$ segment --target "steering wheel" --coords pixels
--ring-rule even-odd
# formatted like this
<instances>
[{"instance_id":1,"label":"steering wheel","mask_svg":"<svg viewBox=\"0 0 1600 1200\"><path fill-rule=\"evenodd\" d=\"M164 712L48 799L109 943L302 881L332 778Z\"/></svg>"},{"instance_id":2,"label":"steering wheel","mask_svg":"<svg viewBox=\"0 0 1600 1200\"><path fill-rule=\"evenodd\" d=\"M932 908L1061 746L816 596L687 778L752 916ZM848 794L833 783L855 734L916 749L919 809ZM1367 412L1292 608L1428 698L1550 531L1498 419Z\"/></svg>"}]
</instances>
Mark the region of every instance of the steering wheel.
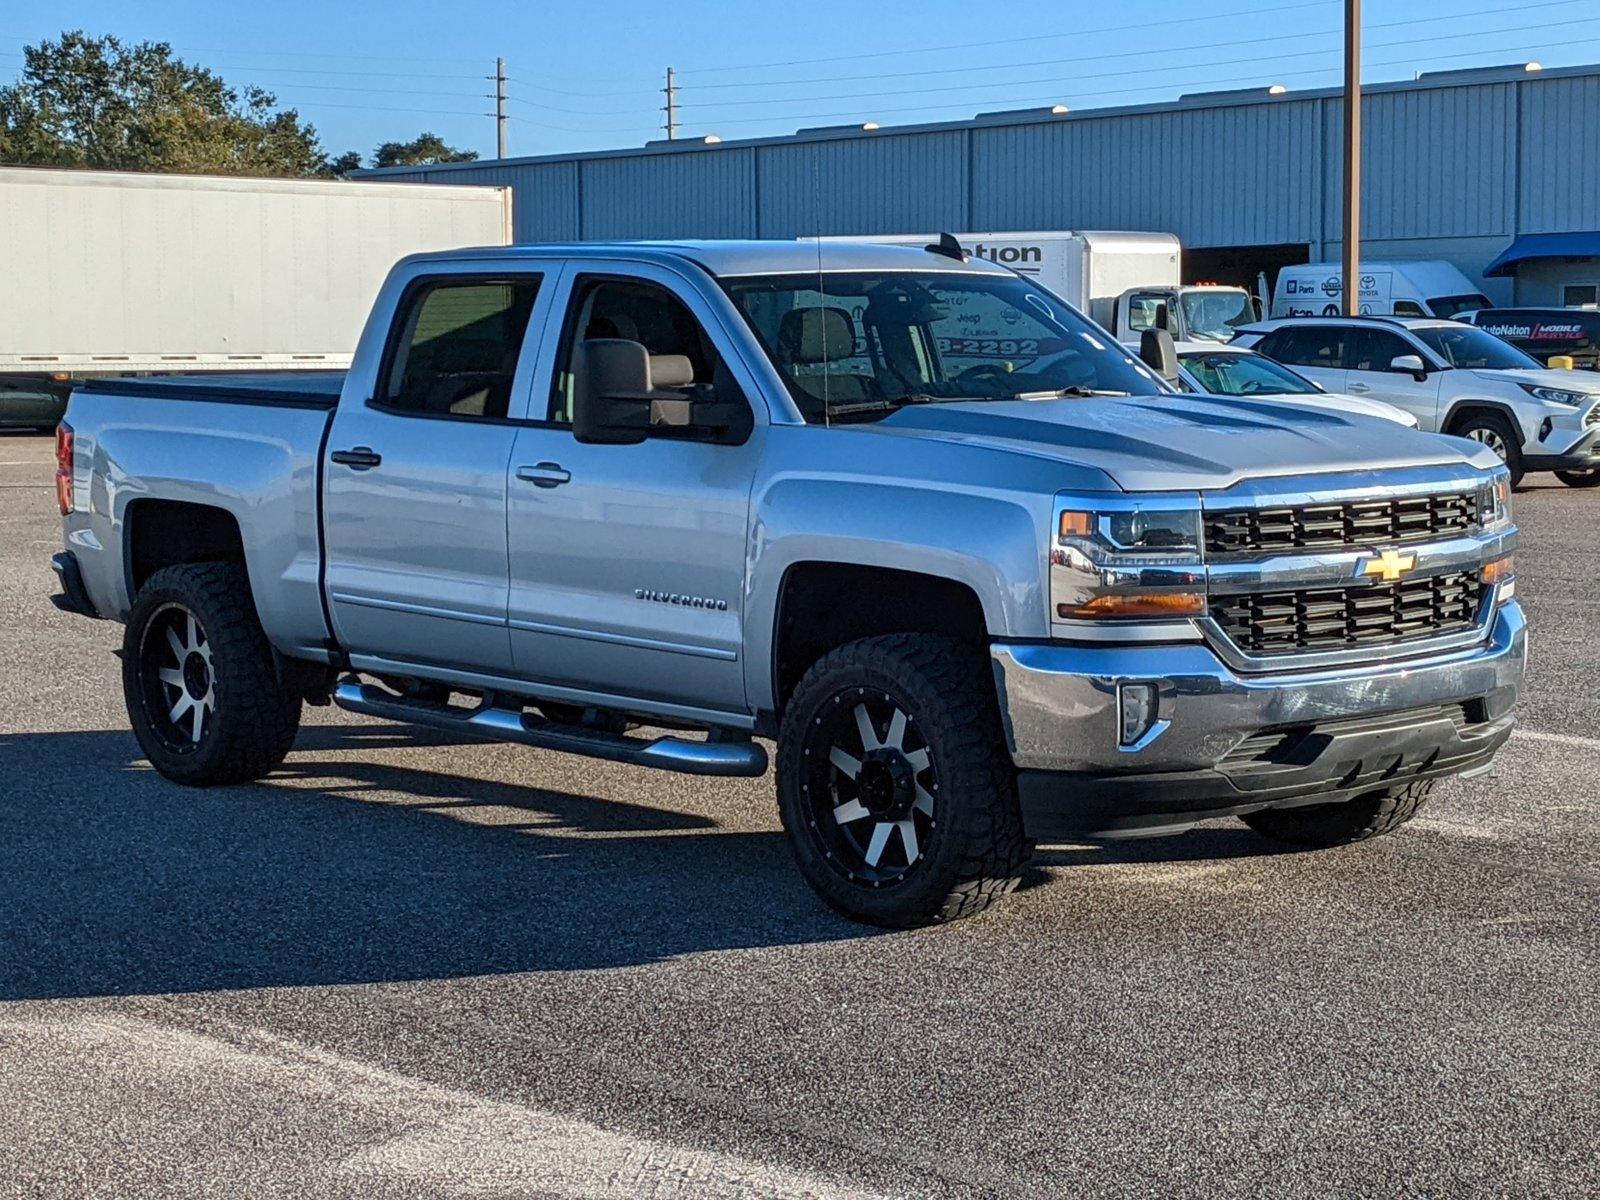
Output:
<instances>
[{"instance_id":1,"label":"steering wheel","mask_svg":"<svg viewBox=\"0 0 1600 1200\"><path fill-rule=\"evenodd\" d=\"M956 381L999 379L1009 376L1014 373L997 363L982 363L957 372L955 377Z\"/></svg>"}]
</instances>

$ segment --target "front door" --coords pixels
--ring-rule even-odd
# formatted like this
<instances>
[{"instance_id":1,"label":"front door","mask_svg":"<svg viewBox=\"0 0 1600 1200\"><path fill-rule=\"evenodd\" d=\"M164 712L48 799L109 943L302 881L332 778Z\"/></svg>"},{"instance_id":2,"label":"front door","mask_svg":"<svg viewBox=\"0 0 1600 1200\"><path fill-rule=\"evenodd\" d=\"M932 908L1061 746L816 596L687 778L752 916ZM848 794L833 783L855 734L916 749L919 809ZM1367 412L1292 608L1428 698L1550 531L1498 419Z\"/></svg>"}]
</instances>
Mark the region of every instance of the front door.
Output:
<instances>
[{"instance_id":1,"label":"front door","mask_svg":"<svg viewBox=\"0 0 1600 1200\"><path fill-rule=\"evenodd\" d=\"M336 636L359 666L377 659L496 673L510 669L510 644L507 623L508 563L506 532L507 471L518 430L511 415L521 344L538 307L541 274L522 272L473 276L421 276L403 293L373 397L364 404L346 396L336 415L323 466L327 598Z\"/></svg>"},{"instance_id":2,"label":"front door","mask_svg":"<svg viewBox=\"0 0 1600 1200\"><path fill-rule=\"evenodd\" d=\"M1427 361L1424 353L1392 331L1370 328L1353 331L1346 352L1347 370L1346 389L1349 393L1391 404L1413 414L1423 430L1432 431L1438 428L1438 401L1441 379L1437 373L1428 373L1420 381L1413 372L1393 368L1391 364L1399 357L1412 356Z\"/></svg>"},{"instance_id":3,"label":"front door","mask_svg":"<svg viewBox=\"0 0 1600 1200\"><path fill-rule=\"evenodd\" d=\"M744 711L743 606L750 500L762 427L745 420L736 428L701 428L685 418L694 399L734 400L747 417L750 412L717 317L693 290L667 270L641 265L620 273L576 274L566 282L566 315L554 357L547 423L521 430L509 472L510 629L516 671L526 679L587 692L725 713ZM620 338L642 343L651 356L653 391L660 394L649 436L637 445L580 444L570 430L574 348L583 338Z\"/></svg>"}]
</instances>

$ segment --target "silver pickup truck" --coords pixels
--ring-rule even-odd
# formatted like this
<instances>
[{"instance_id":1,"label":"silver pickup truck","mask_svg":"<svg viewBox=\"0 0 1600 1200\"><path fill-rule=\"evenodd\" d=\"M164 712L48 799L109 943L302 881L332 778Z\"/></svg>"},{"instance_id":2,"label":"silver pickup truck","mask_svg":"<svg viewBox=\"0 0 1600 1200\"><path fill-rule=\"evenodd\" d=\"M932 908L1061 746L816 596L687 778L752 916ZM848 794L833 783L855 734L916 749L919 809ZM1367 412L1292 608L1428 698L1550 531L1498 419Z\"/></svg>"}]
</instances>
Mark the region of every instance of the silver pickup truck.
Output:
<instances>
[{"instance_id":1,"label":"silver pickup truck","mask_svg":"<svg viewBox=\"0 0 1600 1200\"><path fill-rule=\"evenodd\" d=\"M410 257L391 272L346 376L92 382L75 393L58 436L61 607L125 623L123 679L133 730L154 768L185 785L229 784L269 774L289 751L306 701L467 734L703 775L762 775L775 738L778 807L802 872L827 903L862 920L897 927L973 914L1013 888L1034 840L1176 831L1230 813L1272 839L1323 847L1387 832L1411 817L1438 778L1483 771L1509 734L1526 652L1506 469L1488 448L1379 421L1240 398L1183 395L1053 294L946 241L926 249L808 242L523 246Z\"/></svg>"}]
</instances>

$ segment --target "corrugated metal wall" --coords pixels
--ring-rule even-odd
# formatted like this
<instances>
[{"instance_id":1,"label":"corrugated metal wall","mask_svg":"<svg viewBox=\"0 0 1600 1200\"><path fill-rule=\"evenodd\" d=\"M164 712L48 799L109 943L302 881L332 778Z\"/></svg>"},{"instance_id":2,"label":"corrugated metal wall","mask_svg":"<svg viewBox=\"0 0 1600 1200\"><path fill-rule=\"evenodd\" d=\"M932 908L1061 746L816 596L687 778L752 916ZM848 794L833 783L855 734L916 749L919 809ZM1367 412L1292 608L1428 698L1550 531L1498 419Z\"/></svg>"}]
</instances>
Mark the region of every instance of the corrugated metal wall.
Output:
<instances>
[{"instance_id":1,"label":"corrugated metal wall","mask_svg":"<svg viewBox=\"0 0 1600 1200\"><path fill-rule=\"evenodd\" d=\"M666 237L792 237L797 235L1017 228L1143 228L1174 232L1190 247L1307 243L1315 255L1339 238L1341 102L1335 94L1251 100L1230 99L1037 119L866 133L855 129L730 145L662 147L447 169L422 169L385 177L514 185L518 240ZM1364 232L1375 243L1432 239L1458 246L1528 231L1600 227L1600 67L1524 76L1506 73L1468 82L1428 81L1369 89L1365 107Z\"/></svg>"},{"instance_id":2,"label":"corrugated metal wall","mask_svg":"<svg viewBox=\"0 0 1600 1200\"><path fill-rule=\"evenodd\" d=\"M1519 149L1521 190L1519 232L1557 232L1600 229L1600 80L1600 74L1547 80L1521 88Z\"/></svg>"}]
</instances>

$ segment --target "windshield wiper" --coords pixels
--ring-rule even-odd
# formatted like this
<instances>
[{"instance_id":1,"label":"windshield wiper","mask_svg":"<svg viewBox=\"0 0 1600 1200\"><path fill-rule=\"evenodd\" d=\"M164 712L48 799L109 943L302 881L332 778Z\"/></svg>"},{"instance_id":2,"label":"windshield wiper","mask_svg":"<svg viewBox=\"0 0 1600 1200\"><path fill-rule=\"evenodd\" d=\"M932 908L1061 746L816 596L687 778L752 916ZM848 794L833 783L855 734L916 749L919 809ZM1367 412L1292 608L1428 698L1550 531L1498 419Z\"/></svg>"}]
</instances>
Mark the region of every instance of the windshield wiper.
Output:
<instances>
[{"instance_id":1,"label":"windshield wiper","mask_svg":"<svg viewBox=\"0 0 1600 1200\"><path fill-rule=\"evenodd\" d=\"M842 416L895 411L905 406L979 399L976 397L952 397L936 396L925 393L908 393L898 397L848 403L828 405L826 411L831 416Z\"/></svg>"},{"instance_id":2,"label":"windshield wiper","mask_svg":"<svg viewBox=\"0 0 1600 1200\"><path fill-rule=\"evenodd\" d=\"M1132 393L1122 390L1096 389L1081 385L1073 385L1068 387L1057 389L1014 393L1009 399L1029 401L1061 398L1128 397Z\"/></svg>"}]
</instances>

